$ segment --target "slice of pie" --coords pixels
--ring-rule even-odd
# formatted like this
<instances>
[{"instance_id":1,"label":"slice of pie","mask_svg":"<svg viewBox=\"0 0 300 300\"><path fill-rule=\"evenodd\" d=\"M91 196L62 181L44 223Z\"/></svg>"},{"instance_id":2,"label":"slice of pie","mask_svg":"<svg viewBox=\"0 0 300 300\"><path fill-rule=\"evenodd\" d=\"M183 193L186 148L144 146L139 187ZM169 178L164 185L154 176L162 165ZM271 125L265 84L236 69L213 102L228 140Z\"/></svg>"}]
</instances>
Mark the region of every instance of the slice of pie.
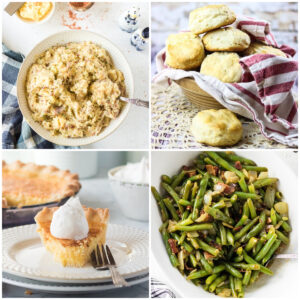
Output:
<instances>
[{"instance_id":1,"label":"slice of pie","mask_svg":"<svg viewBox=\"0 0 300 300\"><path fill-rule=\"evenodd\" d=\"M100 246L106 242L106 233L109 216L109 210L99 208L95 209L83 207L89 227L89 232L87 237L81 240L60 239L53 236L50 231L50 227L54 212L58 209L58 207L50 208L45 208L36 215L35 220L38 226L37 230L41 237L43 243L47 250L51 252L54 256L55 261L60 262L63 266L76 267L83 267L90 259L91 252L96 248L97 244Z\"/></svg>"},{"instance_id":2,"label":"slice of pie","mask_svg":"<svg viewBox=\"0 0 300 300\"><path fill-rule=\"evenodd\" d=\"M3 203L8 207L21 207L25 206L43 204L51 202L58 202L63 199L74 195L78 192L81 186L79 182L78 174L73 174L68 171L59 170L59 169L53 166L43 166L30 163L23 163L18 161L8 164L4 161L2 163L2 195Z\"/></svg>"}]
</instances>

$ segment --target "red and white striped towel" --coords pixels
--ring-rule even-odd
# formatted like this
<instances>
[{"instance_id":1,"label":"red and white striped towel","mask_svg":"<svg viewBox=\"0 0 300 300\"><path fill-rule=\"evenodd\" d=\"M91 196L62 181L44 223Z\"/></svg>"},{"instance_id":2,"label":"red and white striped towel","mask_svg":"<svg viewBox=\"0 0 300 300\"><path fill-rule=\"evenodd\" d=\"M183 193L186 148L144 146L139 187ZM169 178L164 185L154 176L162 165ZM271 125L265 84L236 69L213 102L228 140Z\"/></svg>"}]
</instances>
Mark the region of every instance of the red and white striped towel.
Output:
<instances>
[{"instance_id":1,"label":"red and white striped towel","mask_svg":"<svg viewBox=\"0 0 300 300\"><path fill-rule=\"evenodd\" d=\"M195 71L186 71L169 68L165 65L165 49L163 49L157 54L156 63L159 73L153 77L153 82L169 82L169 79L176 80L187 77L193 77L200 88L204 90L211 95L225 107L236 113L251 119L260 126L261 133L268 139L272 139L280 143L293 147L297 147L298 141L298 119L297 106L291 92L291 89L297 79L298 63L292 59L296 51L285 44L279 47L271 31L269 22L258 20L248 17L240 16L233 25L249 34L253 40L258 40L270 45L278 48L287 54L288 58L266 54L257 54L241 58L240 63L243 69L243 74L241 82L232 84L220 82L217 78L203 75Z\"/></svg>"}]
</instances>

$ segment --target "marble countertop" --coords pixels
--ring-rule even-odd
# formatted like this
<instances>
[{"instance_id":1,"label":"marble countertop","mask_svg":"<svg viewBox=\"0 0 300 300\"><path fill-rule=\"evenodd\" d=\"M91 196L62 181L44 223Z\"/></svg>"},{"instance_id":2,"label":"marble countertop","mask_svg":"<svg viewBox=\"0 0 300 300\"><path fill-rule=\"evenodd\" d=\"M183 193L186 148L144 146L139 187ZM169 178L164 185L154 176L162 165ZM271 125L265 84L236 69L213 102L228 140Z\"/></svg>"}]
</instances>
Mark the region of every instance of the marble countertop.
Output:
<instances>
[{"instance_id":1,"label":"marble countertop","mask_svg":"<svg viewBox=\"0 0 300 300\"><path fill-rule=\"evenodd\" d=\"M132 3L95 3L90 9L85 12L79 13L71 13L67 2L57 2L54 14L50 20L43 24L30 25L23 22L16 16L10 17L6 12L2 11L3 37L3 43L12 50L26 55L37 43L50 35L64 30L77 29L89 30L100 34L114 43L124 54L129 63L133 73L135 90L134 97L149 101L149 94L148 83L149 75L148 68L149 47L143 51L137 51L130 43L130 39L131 35L121 30L118 25L118 18L121 13L129 8L133 5L140 7L141 11L140 27L143 28L149 25L149 16L148 3L144 2ZM131 149L144 149L148 148L148 129L149 111L143 108L132 106L126 119L118 129L113 134L101 141L81 148L91 148L112 149L116 148ZM1 6L4 8L8 1Z\"/></svg>"},{"instance_id":2,"label":"marble countertop","mask_svg":"<svg viewBox=\"0 0 300 300\"><path fill-rule=\"evenodd\" d=\"M123 216L115 200L110 187L108 179L104 177L98 177L94 178L81 180L82 187L79 193L81 203L90 207L101 207L109 208L110 212L110 223L114 224L127 225L133 227L137 227L145 231L148 231L148 222L142 222L129 219ZM2 294L2 298L15 297L45 298L47 297L64 298L68 297L75 298L73 297L88 298L98 297L105 298L148 298L149 285L147 281L143 283L126 288L103 291L97 293L73 295L59 294L49 294L41 292L35 292L34 290L32 295L25 295L25 291L26 289L3 283Z\"/></svg>"}]
</instances>

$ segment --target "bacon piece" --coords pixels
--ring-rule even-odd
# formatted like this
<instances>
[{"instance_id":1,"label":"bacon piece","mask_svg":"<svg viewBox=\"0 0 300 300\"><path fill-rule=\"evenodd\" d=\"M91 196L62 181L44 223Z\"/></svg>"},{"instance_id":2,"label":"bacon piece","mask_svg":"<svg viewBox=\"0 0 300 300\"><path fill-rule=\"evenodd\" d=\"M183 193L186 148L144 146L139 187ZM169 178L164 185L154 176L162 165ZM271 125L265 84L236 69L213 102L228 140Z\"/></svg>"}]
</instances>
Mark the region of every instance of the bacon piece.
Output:
<instances>
[{"instance_id":1,"label":"bacon piece","mask_svg":"<svg viewBox=\"0 0 300 300\"><path fill-rule=\"evenodd\" d=\"M179 252L179 251L176 244L176 240L174 239L168 239L168 242L171 248L172 252L173 253L175 254Z\"/></svg>"},{"instance_id":2,"label":"bacon piece","mask_svg":"<svg viewBox=\"0 0 300 300\"><path fill-rule=\"evenodd\" d=\"M233 193L234 193L235 190L235 186L233 185L228 185L224 183L220 182L218 182L218 183L214 185L214 190L224 194L229 195Z\"/></svg>"},{"instance_id":3,"label":"bacon piece","mask_svg":"<svg viewBox=\"0 0 300 300\"><path fill-rule=\"evenodd\" d=\"M215 257L213 255L205 251L204 252L204 256L206 260L211 260Z\"/></svg>"},{"instance_id":4,"label":"bacon piece","mask_svg":"<svg viewBox=\"0 0 300 300\"><path fill-rule=\"evenodd\" d=\"M222 250L222 246L219 244L213 241L211 241L210 240L209 245L219 250Z\"/></svg>"},{"instance_id":5,"label":"bacon piece","mask_svg":"<svg viewBox=\"0 0 300 300\"><path fill-rule=\"evenodd\" d=\"M242 170L242 165L240 161L236 161L235 164L235 168L239 170Z\"/></svg>"},{"instance_id":6,"label":"bacon piece","mask_svg":"<svg viewBox=\"0 0 300 300\"><path fill-rule=\"evenodd\" d=\"M209 174L215 176L217 175L219 168L216 166L210 165L206 165L206 168Z\"/></svg>"}]
</instances>

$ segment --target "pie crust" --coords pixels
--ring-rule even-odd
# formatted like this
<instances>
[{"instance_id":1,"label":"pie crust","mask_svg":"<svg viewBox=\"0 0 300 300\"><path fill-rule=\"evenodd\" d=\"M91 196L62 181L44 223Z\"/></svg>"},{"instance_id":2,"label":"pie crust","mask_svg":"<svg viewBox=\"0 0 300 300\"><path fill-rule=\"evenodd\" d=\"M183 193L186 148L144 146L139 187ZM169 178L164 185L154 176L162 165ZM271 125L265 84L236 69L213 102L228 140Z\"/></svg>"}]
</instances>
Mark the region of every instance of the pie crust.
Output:
<instances>
[{"instance_id":1,"label":"pie crust","mask_svg":"<svg viewBox=\"0 0 300 300\"><path fill-rule=\"evenodd\" d=\"M109 217L109 209L104 209L98 208L96 209L83 207L89 227L88 237L81 240L61 239L51 236L50 227L54 212L59 208L57 207L49 208L45 208L36 215L35 220L37 224L37 230L46 249L54 255L54 260L61 263L63 266L76 267L83 267L90 259L91 252L96 248L97 244L101 245L105 244L107 225Z\"/></svg>"},{"instance_id":2,"label":"pie crust","mask_svg":"<svg viewBox=\"0 0 300 300\"><path fill-rule=\"evenodd\" d=\"M53 166L44 166L31 163L23 163L18 160L8 165L4 160L2 163L2 203L3 207L19 207L43 204L51 202L58 202L63 199L75 195L81 187L78 176L77 174L73 174L68 171L60 170Z\"/></svg>"}]
</instances>

